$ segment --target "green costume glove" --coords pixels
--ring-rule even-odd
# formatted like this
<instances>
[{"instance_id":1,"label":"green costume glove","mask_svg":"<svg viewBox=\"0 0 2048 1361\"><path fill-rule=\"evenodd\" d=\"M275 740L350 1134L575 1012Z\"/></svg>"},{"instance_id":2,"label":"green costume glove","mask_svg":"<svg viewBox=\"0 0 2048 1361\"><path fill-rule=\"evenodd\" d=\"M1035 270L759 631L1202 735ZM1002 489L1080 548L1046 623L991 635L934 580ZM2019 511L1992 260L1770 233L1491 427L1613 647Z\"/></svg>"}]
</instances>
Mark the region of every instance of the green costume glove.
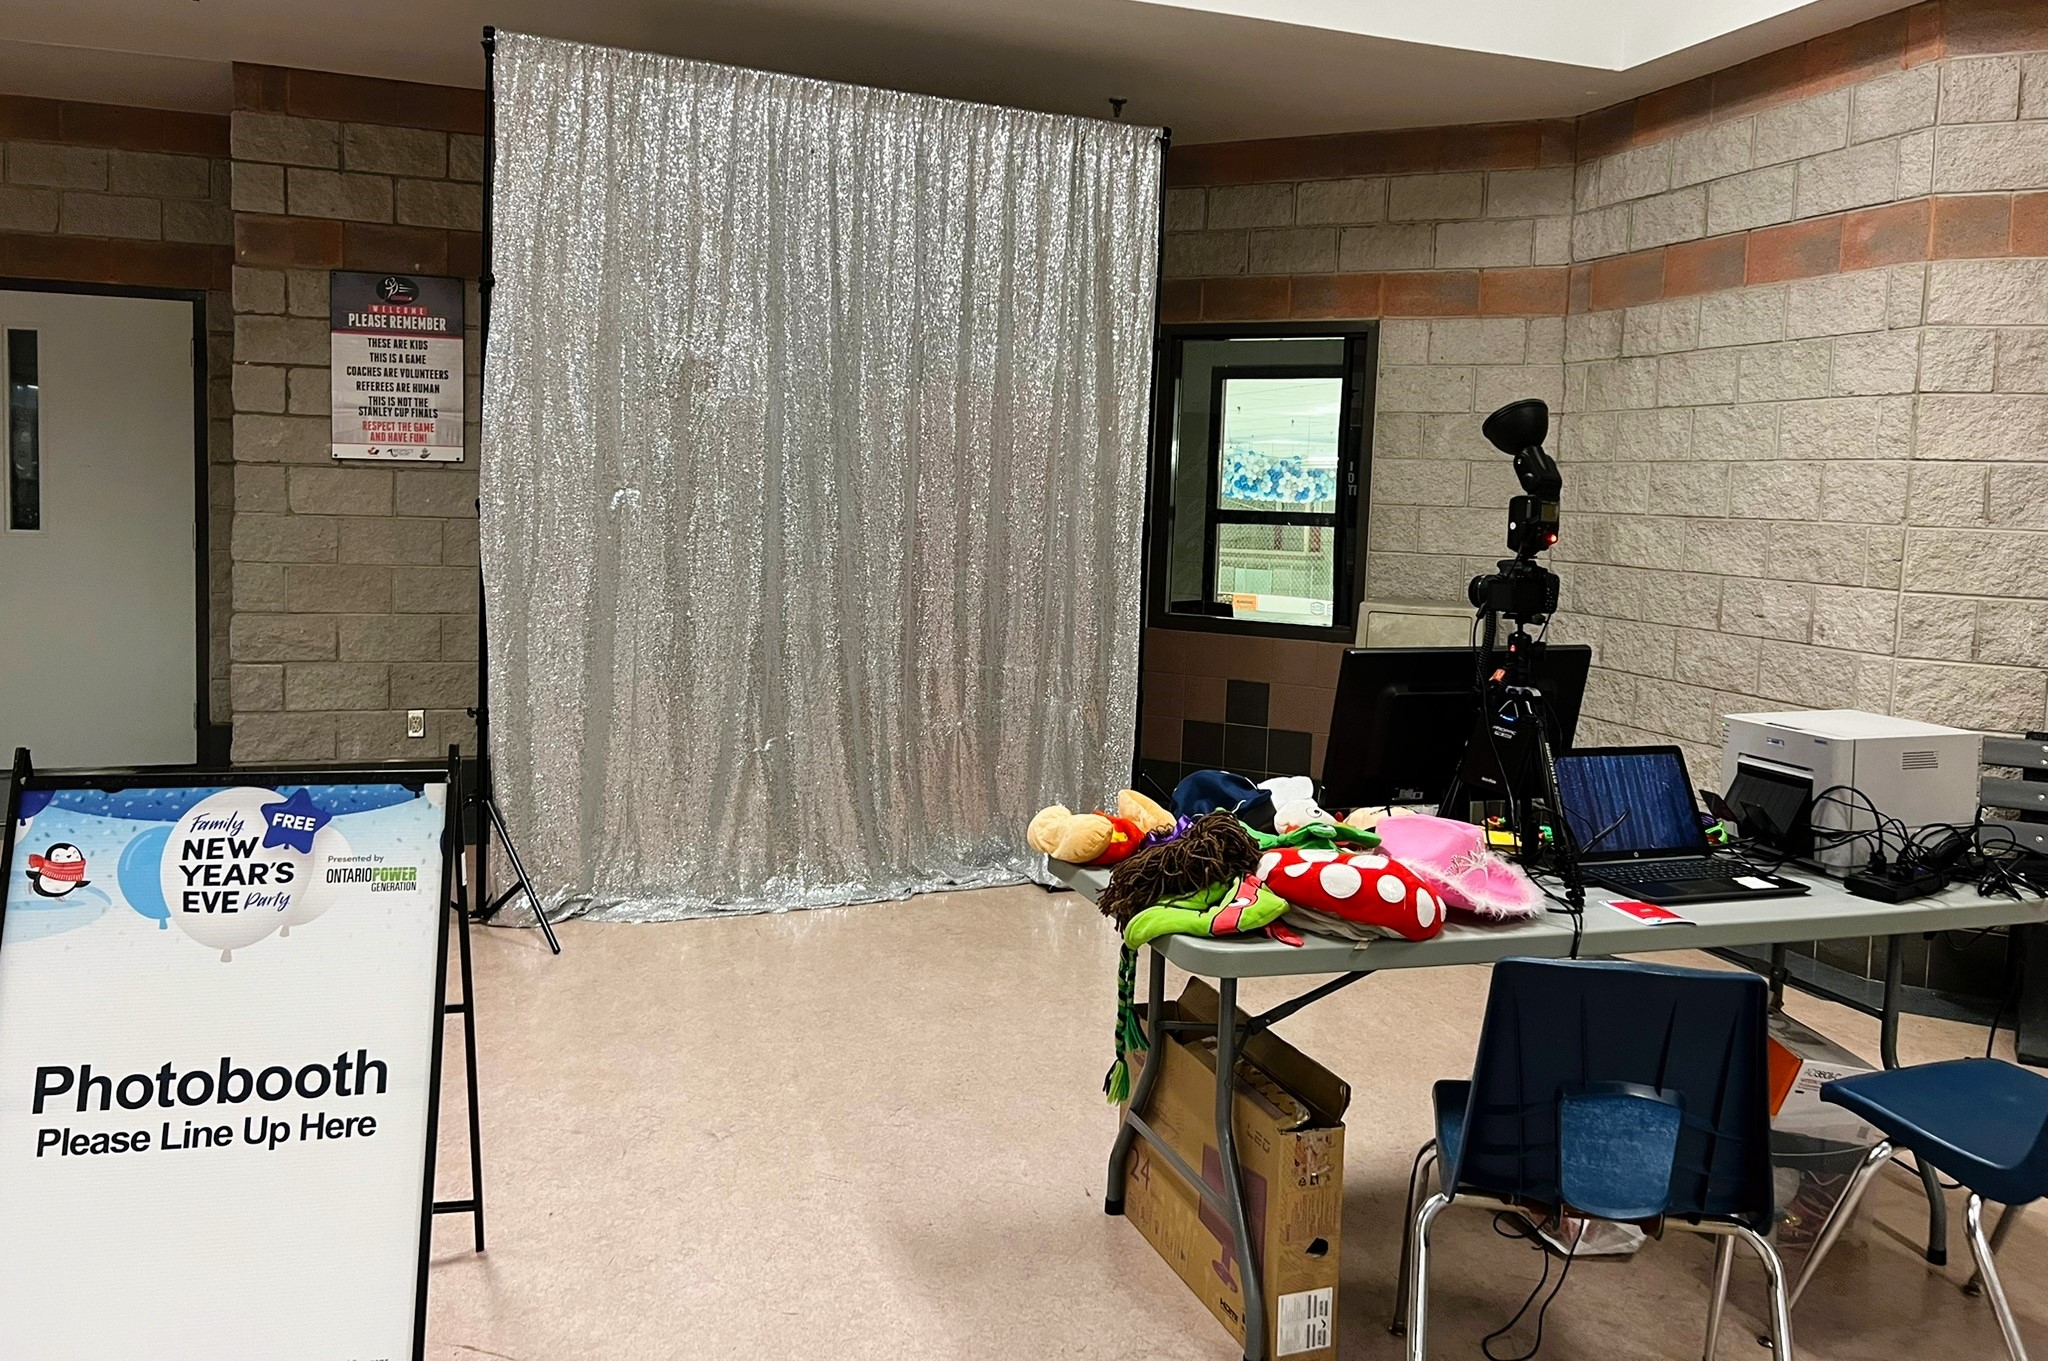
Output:
<instances>
[{"instance_id":1,"label":"green costume glove","mask_svg":"<svg viewBox=\"0 0 2048 1361\"><path fill-rule=\"evenodd\" d=\"M1248 876L1234 883L1212 885L1185 896L1159 903L1136 914L1126 927L1119 963L1117 1015L1115 1029L1115 1059L1105 1078L1104 1091L1112 1105L1129 1099L1129 1053L1146 1051L1149 1045L1135 1010L1135 969L1139 949L1160 937L1181 934L1211 937L1258 932L1278 920L1288 907L1286 901L1269 891L1256 876Z\"/></svg>"},{"instance_id":2,"label":"green costume glove","mask_svg":"<svg viewBox=\"0 0 2048 1361\"><path fill-rule=\"evenodd\" d=\"M1246 825L1245 831L1262 852L1281 849L1335 849L1345 847L1369 849L1380 845L1380 839L1375 832L1352 827L1345 823L1317 822L1306 824L1286 833L1266 833Z\"/></svg>"}]
</instances>

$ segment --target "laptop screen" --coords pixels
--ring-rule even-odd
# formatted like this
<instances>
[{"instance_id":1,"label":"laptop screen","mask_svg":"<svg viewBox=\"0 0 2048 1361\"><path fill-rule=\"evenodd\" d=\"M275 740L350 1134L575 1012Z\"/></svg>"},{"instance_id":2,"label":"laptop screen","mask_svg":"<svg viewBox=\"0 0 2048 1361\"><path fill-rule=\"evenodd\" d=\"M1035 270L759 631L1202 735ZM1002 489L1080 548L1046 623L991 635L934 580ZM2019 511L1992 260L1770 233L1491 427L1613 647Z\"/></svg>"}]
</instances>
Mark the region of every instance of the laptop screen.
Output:
<instances>
[{"instance_id":1,"label":"laptop screen","mask_svg":"<svg viewBox=\"0 0 2048 1361\"><path fill-rule=\"evenodd\" d=\"M1559 790L1582 857L1589 861L1635 858L1659 855L1705 854L1707 850L1682 754L1674 747L1597 749L1560 755L1556 761Z\"/></svg>"}]
</instances>

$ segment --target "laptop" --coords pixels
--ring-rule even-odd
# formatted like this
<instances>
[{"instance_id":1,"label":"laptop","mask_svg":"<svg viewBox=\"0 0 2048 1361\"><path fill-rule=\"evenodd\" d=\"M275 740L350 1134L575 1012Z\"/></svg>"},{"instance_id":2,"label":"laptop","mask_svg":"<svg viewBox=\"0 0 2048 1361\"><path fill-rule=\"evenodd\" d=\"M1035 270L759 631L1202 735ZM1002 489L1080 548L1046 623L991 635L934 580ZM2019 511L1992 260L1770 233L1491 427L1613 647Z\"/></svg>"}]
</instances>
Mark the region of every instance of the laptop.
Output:
<instances>
[{"instance_id":1,"label":"laptop","mask_svg":"<svg viewBox=\"0 0 2048 1361\"><path fill-rule=\"evenodd\" d=\"M1583 878L1629 898L1663 905L1803 895L1809 890L1802 884L1711 855L1699 817L1683 755L1676 745L1579 749L1556 757L1559 791L1578 846Z\"/></svg>"}]
</instances>

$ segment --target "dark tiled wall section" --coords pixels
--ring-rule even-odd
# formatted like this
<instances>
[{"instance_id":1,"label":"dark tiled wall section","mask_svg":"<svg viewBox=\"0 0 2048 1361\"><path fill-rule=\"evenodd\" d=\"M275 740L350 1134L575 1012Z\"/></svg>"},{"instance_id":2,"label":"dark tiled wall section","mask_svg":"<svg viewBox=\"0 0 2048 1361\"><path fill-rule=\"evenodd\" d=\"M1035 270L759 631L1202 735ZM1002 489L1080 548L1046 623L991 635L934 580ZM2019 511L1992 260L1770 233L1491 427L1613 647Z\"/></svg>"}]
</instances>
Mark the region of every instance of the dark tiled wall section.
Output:
<instances>
[{"instance_id":1,"label":"dark tiled wall section","mask_svg":"<svg viewBox=\"0 0 2048 1361\"><path fill-rule=\"evenodd\" d=\"M1140 771L1155 793L1168 792L1187 772L1206 768L1225 768L1257 781L1276 775L1320 775L1344 645L1153 627L1145 632L1143 687L1140 699Z\"/></svg>"}]
</instances>

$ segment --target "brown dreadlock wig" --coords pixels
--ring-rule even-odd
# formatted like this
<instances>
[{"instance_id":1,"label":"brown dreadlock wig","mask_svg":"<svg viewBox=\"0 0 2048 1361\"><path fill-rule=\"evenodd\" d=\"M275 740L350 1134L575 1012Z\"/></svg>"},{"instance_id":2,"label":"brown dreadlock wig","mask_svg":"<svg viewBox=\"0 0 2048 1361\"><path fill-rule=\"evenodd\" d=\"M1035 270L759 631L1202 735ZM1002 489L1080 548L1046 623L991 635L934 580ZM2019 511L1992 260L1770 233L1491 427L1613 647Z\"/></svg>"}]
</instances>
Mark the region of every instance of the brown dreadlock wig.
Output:
<instances>
[{"instance_id":1,"label":"brown dreadlock wig","mask_svg":"<svg viewBox=\"0 0 2048 1361\"><path fill-rule=\"evenodd\" d=\"M1260 858L1259 850L1231 811L1218 809L1195 820L1182 835L1173 840L1142 849L1117 864L1099 900L1100 910L1122 930L1137 913L1164 900L1180 897L1215 884L1232 882L1256 869Z\"/></svg>"}]
</instances>

